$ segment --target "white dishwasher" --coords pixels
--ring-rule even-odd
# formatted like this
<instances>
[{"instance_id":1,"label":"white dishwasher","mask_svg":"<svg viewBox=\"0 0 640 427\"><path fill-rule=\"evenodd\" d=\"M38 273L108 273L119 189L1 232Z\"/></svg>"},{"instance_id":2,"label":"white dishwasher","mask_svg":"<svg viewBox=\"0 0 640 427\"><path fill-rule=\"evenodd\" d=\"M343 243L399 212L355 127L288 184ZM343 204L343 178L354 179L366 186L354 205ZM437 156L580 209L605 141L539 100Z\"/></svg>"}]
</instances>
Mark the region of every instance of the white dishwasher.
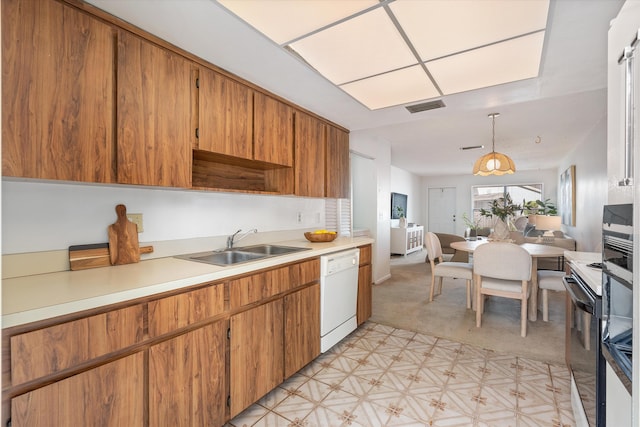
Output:
<instances>
[{"instance_id":1,"label":"white dishwasher","mask_svg":"<svg viewBox=\"0 0 640 427\"><path fill-rule=\"evenodd\" d=\"M359 249L353 249L321 256L321 274L320 278L321 292L321 352L324 353L345 337L357 327L356 315L358 287Z\"/></svg>"}]
</instances>

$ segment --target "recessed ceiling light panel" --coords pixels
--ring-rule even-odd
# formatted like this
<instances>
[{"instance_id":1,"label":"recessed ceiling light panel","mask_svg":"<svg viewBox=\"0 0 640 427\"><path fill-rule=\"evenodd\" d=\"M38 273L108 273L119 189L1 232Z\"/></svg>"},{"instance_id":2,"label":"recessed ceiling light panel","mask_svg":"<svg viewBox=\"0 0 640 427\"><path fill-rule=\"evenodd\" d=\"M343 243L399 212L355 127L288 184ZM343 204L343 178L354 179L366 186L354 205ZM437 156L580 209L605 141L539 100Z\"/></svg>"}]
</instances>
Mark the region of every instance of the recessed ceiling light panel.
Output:
<instances>
[{"instance_id":1,"label":"recessed ceiling light panel","mask_svg":"<svg viewBox=\"0 0 640 427\"><path fill-rule=\"evenodd\" d=\"M317 72L371 109L376 109L437 98L448 95L536 77L539 73L550 0L402 0L388 1L366 0L216 0L222 5L300 59Z\"/></svg>"},{"instance_id":2,"label":"recessed ceiling light panel","mask_svg":"<svg viewBox=\"0 0 640 427\"><path fill-rule=\"evenodd\" d=\"M359 101L372 110L431 98L438 96L438 92L419 65L380 75L340 86L344 90Z\"/></svg>"},{"instance_id":3,"label":"recessed ceiling light panel","mask_svg":"<svg viewBox=\"0 0 640 427\"><path fill-rule=\"evenodd\" d=\"M540 63L544 38L544 32L541 32L511 40L427 63L427 67L443 92L447 94L457 93L535 77L539 75Z\"/></svg>"},{"instance_id":4,"label":"recessed ceiling light panel","mask_svg":"<svg viewBox=\"0 0 640 427\"><path fill-rule=\"evenodd\" d=\"M291 44L291 47L319 72L335 84L341 84L349 82L409 66L418 62L406 44L398 31L382 8L379 8L312 35L306 38Z\"/></svg>"},{"instance_id":5,"label":"recessed ceiling light panel","mask_svg":"<svg viewBox=\"0 0 640 427\"><path fill-rule=\"evenodd\" d=\"M276 1L258 0L218 0L218 2L269 38L279 44L285 43L324 27L330 24L365 10L378 4L377 0L351 0L347 1L341 0L280 0Z\"/></svg>"},{"instance_id":6,"label":"recessed ceiling light panel","mask_svg":"<svg viewBox=\"0 0 640 427\"><path fill-rule=\"evenodd\" d=\"M545 29L549 5L549 0L435 0L424 1L404 0L395 0L389 6L423 61L434 59Z\"/></svg>"}]
</instances>

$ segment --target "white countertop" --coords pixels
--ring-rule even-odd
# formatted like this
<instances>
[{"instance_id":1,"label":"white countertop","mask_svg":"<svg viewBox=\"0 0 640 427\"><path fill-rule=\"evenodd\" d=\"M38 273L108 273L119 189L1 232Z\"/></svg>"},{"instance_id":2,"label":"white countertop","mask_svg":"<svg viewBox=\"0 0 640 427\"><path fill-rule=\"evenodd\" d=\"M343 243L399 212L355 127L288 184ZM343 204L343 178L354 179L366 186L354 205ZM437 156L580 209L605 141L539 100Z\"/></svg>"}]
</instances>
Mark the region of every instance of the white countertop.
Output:
<instances>
[{"instance_id":1,"label":"white countertop","mask_svg":"<svg viewBox=\"0 0 640 427\"><path fill-rule=\"evenodd\" d=\"M250 272L283 264L372 243L373 239L366 237L346 238L342 237L328 243L311 243L304 239L271 243L279 245L309 248L309 250L223 267L171 257L153 259L130 264L75 271L67 271L6 279L2 281L2 328L10 327L147 296Z\"/></svg>"},{"instance_id":2,"label":"white countertop","mask_svg":"<svg viewBox=\"0 0 640 427\"><path fill-rule=\"evenodd\" d=\"M565 260L569 262L570 266L592 289L598 296L602 296L602 270L598 268L589 267L588 264L594 263L600 263L602 260L602 254L597 252L587 252L565 251Z\"/></svg>"}]
</instances>

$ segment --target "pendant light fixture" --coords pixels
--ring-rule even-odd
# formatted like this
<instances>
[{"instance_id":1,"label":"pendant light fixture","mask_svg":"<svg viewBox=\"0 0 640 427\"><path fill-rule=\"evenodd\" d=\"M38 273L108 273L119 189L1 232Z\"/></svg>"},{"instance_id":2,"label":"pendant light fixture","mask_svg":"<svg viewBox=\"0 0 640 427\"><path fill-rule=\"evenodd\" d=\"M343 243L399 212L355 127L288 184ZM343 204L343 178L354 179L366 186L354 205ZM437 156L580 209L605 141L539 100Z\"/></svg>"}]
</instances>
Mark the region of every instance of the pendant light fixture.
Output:
<instances>
[{"instance_id":1,"label":"pendant light fixture","mask_svg":"<svg viewBox=\"0 0 640 427\"><path fill-rule=\"evenodd\" d=\"M477 160L474 165L473 174L482 176L512 174L516 171L515 165L512 159L506 155L495 151L495 118L501 114L497 113L492 113L487 116L492 118L492 151Z\"/></svg>"}]
</instances>

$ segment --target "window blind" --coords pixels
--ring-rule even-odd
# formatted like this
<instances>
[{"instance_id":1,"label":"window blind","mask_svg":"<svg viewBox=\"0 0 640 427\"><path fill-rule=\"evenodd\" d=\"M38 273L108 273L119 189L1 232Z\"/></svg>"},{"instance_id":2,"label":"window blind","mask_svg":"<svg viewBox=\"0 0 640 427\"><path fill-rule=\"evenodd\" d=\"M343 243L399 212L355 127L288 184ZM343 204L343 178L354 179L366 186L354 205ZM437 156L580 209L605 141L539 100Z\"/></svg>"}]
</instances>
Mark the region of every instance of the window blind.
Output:
<instances>
[{"instance_id":1,"label":"window blind","mask_svg":"<svg viewBox=\"0 0 640 427\"><path fill-rule=\"evenodd\" d=\"M352 227L351 220L352 216L350 199L325 199L325 228L328 230L335 231L342 236L351 236L352 232Z\"/></svg>"}]
</instances>

